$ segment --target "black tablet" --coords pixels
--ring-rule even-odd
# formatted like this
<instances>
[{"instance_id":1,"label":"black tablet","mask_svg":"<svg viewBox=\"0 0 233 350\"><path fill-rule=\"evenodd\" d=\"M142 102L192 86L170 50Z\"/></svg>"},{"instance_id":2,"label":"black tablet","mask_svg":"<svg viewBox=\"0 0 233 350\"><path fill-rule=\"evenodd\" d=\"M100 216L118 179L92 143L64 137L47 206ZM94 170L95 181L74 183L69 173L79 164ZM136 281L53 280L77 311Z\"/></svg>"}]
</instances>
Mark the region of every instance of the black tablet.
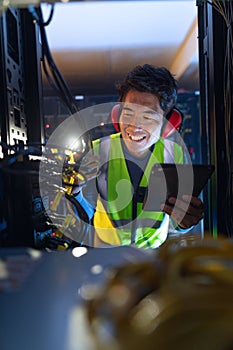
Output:
<instances>
[{"instance_id":1,"label":"black tablet","mask_svg":"<svg viewBox=\"0 0 233 350\"><path fill-rule=\"evenodd\" d=\"M204 165L200 164L196 165L192 164L155 164L152 169L149 181L148 187L148 191L145 199L144 206L144 210L159 210L161 203L165 203L168 197L172 197L181 198L185 194L194 196L198 197L210 178L214 171L214 165Z\"/></svg>"}]
</instances>

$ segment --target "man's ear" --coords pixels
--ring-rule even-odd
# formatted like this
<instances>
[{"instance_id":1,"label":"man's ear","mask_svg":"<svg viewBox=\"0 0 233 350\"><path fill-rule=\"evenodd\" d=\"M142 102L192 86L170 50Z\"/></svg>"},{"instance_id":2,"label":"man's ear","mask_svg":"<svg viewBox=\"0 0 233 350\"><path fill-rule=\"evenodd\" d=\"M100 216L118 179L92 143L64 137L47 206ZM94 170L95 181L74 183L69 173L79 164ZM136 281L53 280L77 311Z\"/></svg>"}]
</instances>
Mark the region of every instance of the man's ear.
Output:
<instances>
[{"instance_id":1,"label":"man's ear","mask_svg":"<svg viewBox=\"0 0 233 350\"><path fill-rule=\"evenodd\" d=\"M110 117L114 127L117 132L121 131L120 130L119 124L119 120L121 112L121 104L118 104L114 105L111 111Z\"/></svg>"},{"instance_id":2,"label":"man's ear","mask_svg":"<svg viewBox=\"0 0 233 350\"><path fill-rule=\"evenodd\" d=\"M166 116L166 120L163 126L161 134L162 137L165 138L169 137L176 131L180 132L182 125L183 118L183 114L178 108L174 107Z\"/></svg>"}]
</instances>

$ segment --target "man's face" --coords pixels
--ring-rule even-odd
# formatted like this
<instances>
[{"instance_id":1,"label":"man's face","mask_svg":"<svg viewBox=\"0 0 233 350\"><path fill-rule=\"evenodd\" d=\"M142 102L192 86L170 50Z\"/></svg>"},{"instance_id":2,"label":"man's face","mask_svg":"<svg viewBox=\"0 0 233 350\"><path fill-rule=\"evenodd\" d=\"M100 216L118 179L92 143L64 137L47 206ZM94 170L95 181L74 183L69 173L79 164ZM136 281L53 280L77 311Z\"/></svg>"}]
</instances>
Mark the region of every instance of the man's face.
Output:
<instances>
[{"instance_id":1,"label":"man's face","mask_svg":"<svg viewBox=\"0 0 233 350\"><path fill-rule=\"evenodd\" d=\"M124 142L130 154L135 157L140 158L145 156L148 152L150 147L156 142L157 142L160 136L163 119L163 111L160 106L159 99L154 95L150 93L131 90L127 94L124 101L120 119L120 128Z\"/></svg>"}]
</instances>

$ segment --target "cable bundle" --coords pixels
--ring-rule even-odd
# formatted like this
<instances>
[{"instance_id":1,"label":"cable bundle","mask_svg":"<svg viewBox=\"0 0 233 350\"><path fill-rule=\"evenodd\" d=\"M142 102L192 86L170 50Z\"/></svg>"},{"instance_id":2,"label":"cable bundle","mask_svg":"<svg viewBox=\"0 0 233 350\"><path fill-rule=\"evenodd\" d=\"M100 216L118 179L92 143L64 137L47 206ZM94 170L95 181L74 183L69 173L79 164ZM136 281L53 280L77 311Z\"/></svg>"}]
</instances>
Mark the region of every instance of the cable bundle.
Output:
<instances>
[{"instance_id":1,"label":"cable bundle","mask_svg":"<svg viewBox=\"0 0 233 350\"><path fill-rule=\"evenodd\" d=\"M122 266L114 271L104 287L100 289L99 293L87 302L87 317L95 338L97 348L103 350L110 348L116 350L135 350L139 349L148 350L156 349L163 350L177 349L182 350L192 349L204 350L208 349L215 350L228 350L233 348L233 335L232 331L233 317L233 243L226 239L196 239L193 235L189 237L169 240L156 252L154 262L139 264L129 264Z\"/></svg>"},{"instance_id":2,"label":"cable bundle","mask_svg":"<svg viewBox=\"0 0 233 350\"><path fill-rule=\"evenodd\" d=\"M45 75L51 87L55 90L57 94L68 108L71 114L77 113L78 109L76 105L75 100L67 84L57 66L53 58L48 42L45 28L51 21L53 16L54 10L54 4L52 4L51 11L48 20L44 21L42 12L41 7L37 8L33 6L29 6L29 11L31 12L34 19L39 26L40 30L42 49L42 64Z\"/></svg>"}]
</instances>

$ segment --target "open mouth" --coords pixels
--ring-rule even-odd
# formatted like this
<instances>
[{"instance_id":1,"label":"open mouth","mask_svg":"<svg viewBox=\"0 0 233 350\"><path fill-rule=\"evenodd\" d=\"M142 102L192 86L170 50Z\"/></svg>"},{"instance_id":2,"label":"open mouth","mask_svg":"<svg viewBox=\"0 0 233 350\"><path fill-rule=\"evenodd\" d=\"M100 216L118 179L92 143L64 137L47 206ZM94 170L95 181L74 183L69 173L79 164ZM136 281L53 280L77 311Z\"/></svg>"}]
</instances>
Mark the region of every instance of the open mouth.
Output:
<instances>
[{"instance_id":1,"label":"open mouth","mask_svg":"<svg viewBox=\"0 0 233 350\"><path fill-rule=\"evenodd\" d=\"M135 142L139 142L145 139L146 137L147 136L132 135L128 133L128 135L129 139Z\"/></svg>"}]
</instances>

